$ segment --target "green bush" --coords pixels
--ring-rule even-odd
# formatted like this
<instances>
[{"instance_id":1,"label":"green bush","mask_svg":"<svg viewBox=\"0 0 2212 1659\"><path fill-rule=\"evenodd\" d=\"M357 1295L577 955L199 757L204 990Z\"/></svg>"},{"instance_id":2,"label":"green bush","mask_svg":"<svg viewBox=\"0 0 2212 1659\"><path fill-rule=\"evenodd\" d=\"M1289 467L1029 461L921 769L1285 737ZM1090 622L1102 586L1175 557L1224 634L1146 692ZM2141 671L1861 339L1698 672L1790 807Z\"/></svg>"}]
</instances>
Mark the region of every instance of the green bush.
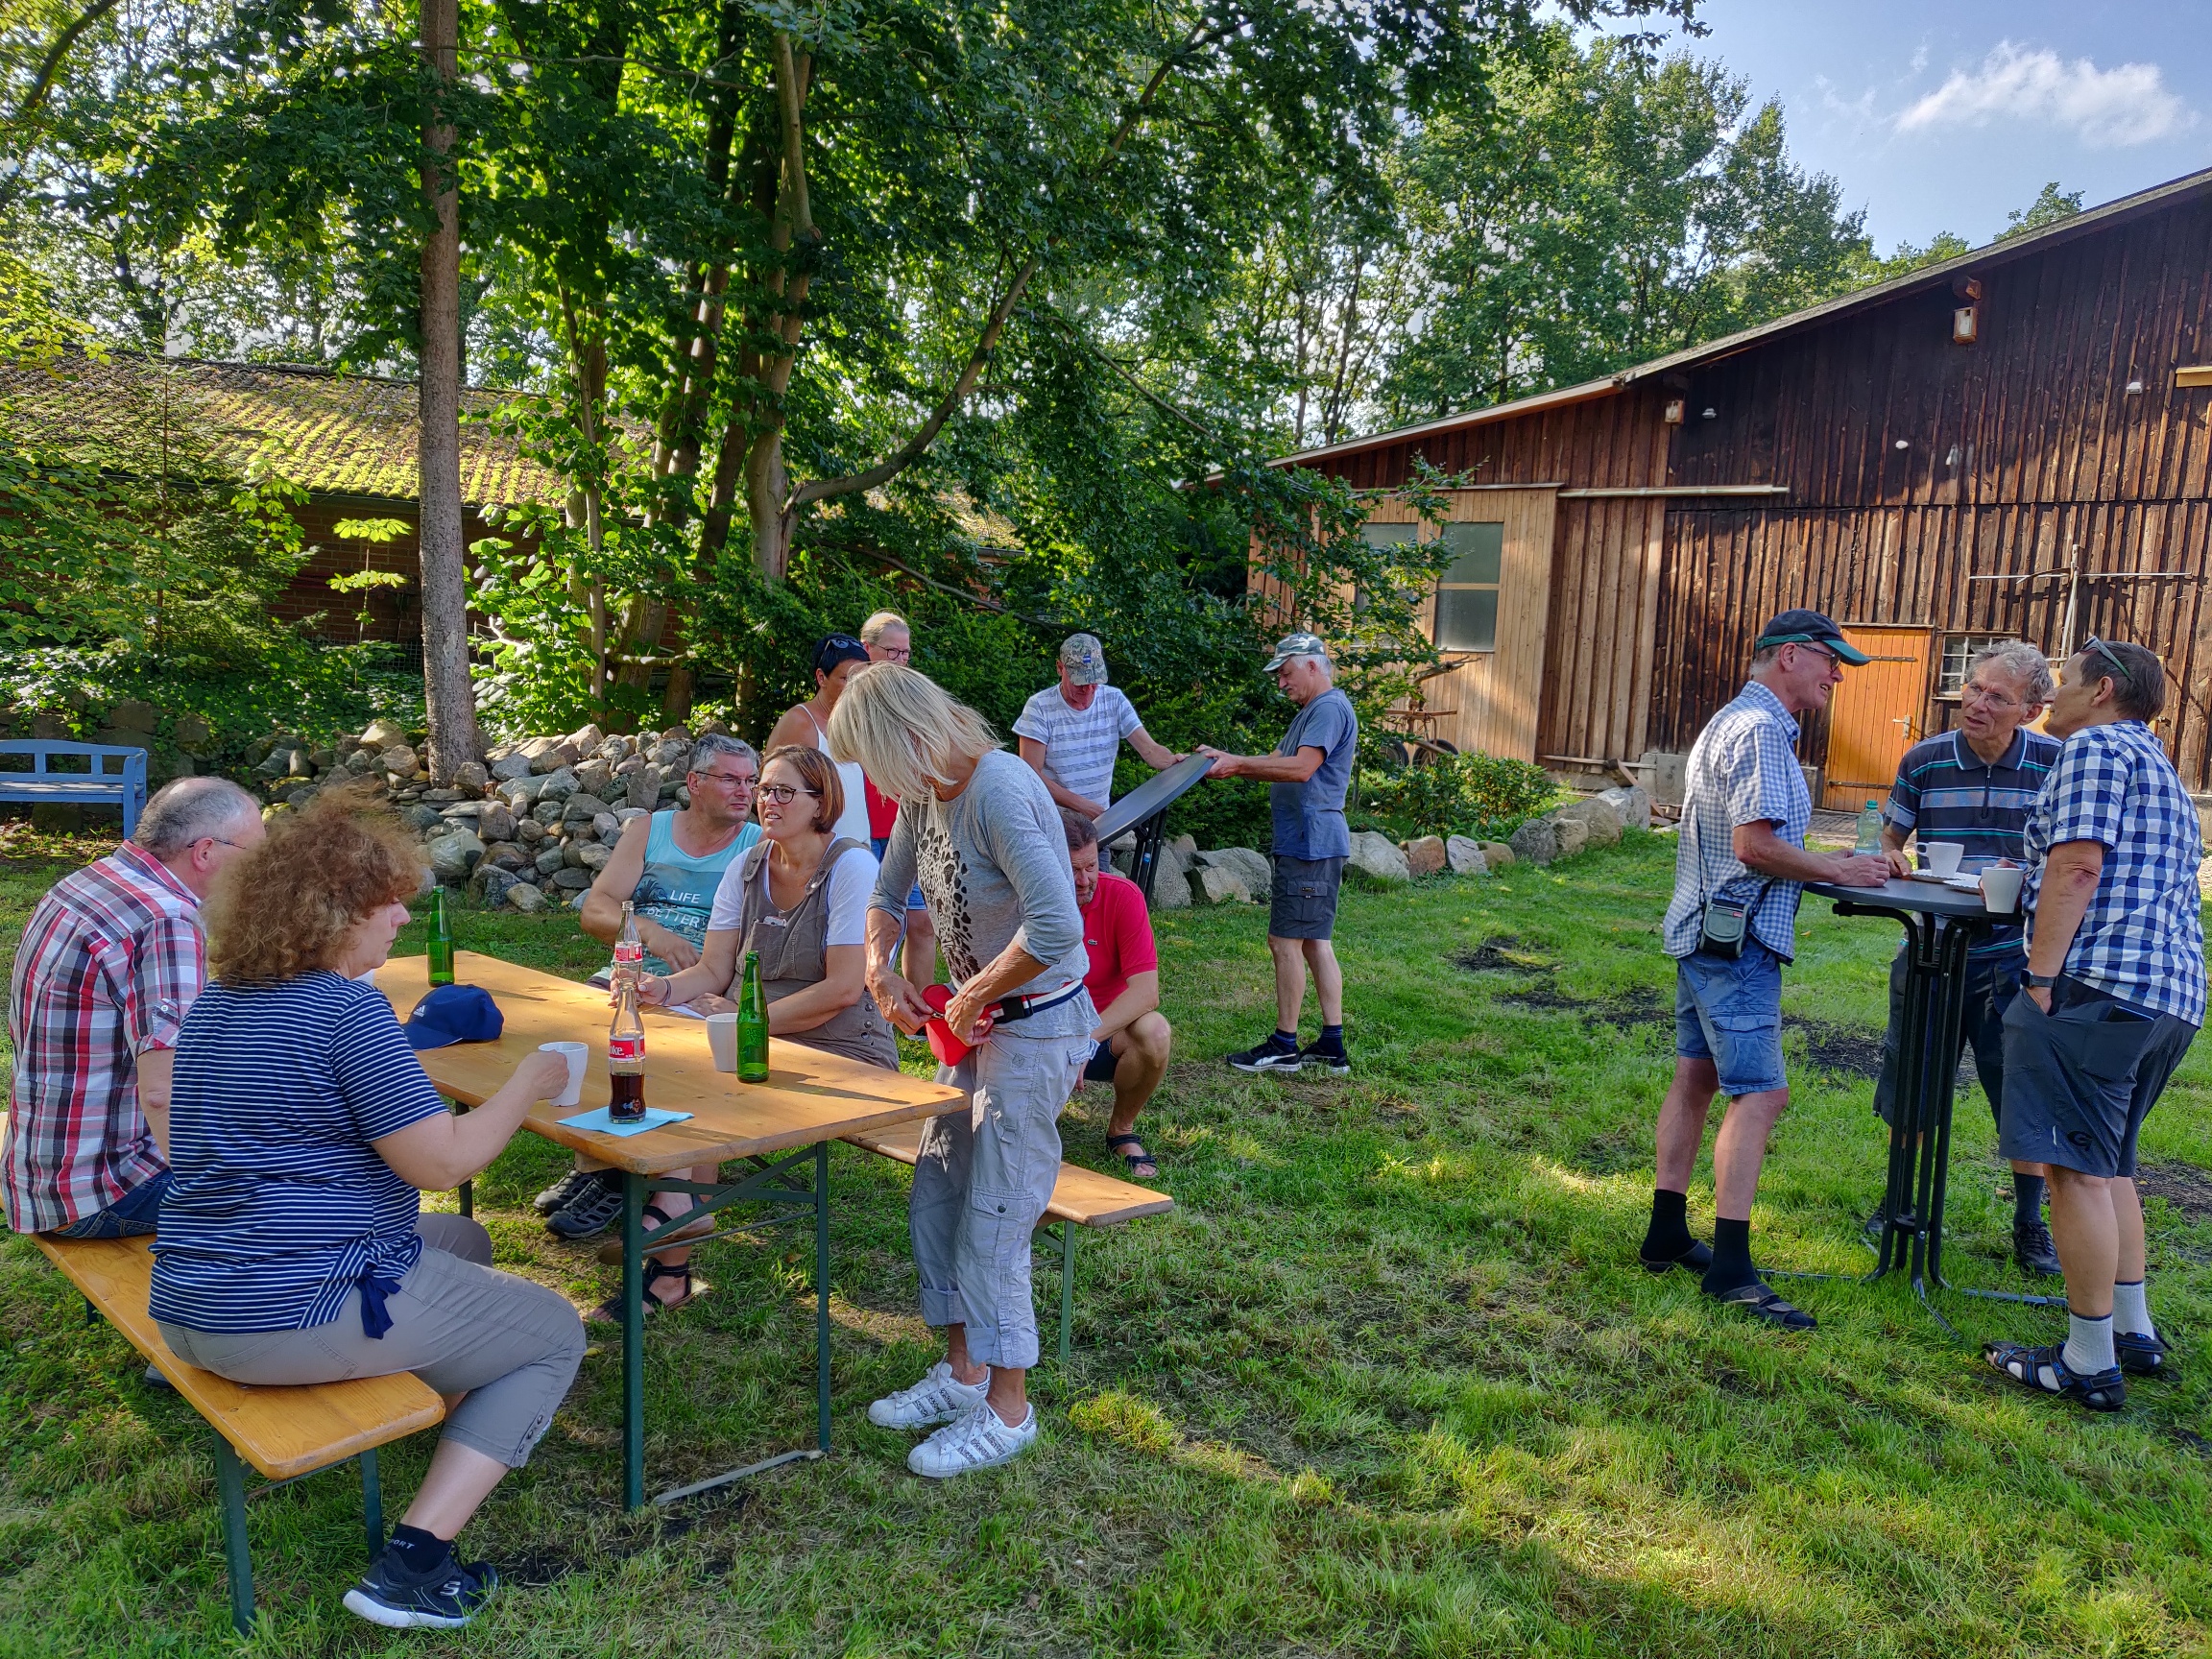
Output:
<instances>
[{"instance_id":1,"label":"green bush","mask_svg":"<svg viewBox=\"0 0 2212 1659\"><path fill-rule=\"evenodd\" d=\"M1462 834L1478 839L1503 840L1526 820L1549 808L1559 795L1558 786L1542 768L1530 762L1473 752L1401 770L1363 769L1358 774L1351 822L1353 829L1379 830L1398 841L1425 834Z\"/></svg>"}]
</instances>

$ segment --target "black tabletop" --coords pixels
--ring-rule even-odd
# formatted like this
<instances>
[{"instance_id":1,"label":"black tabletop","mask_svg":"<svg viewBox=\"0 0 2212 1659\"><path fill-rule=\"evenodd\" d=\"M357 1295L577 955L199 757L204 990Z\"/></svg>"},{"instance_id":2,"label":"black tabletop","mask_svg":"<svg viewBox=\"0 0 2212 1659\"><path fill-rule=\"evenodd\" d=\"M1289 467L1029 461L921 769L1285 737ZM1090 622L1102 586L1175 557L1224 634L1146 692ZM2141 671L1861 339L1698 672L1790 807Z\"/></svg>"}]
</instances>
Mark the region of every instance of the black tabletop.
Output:
<instances>
[{"instance_id":1,"label":"black tabletop","mask_svg":"<svg viewBox=\"0 0 2212 1659\"><path fill-rule=\"evenodd\" d=\"M1938 883L1891 878L1879 887L1861 887L1823 882L1808 884L1805 890L1810 896L1871 906L1915 911L1944 917L1986 919L1991 917L1979 892L1956 889Z\"/></svg>"},{"instance_id":2,"label":"black tabletop","mask_svg":"<svg viewBox=\"0 0 2212 1659\"><path fill-rule=\"evenodd\" d=\"M1109 809L1096 823L1096 835L1104 844L1166 808L1202 781L1213 762L1210 757L1195 754L1159 773L1131 793L1111 805Z\"/></svg>"}]
</instances>

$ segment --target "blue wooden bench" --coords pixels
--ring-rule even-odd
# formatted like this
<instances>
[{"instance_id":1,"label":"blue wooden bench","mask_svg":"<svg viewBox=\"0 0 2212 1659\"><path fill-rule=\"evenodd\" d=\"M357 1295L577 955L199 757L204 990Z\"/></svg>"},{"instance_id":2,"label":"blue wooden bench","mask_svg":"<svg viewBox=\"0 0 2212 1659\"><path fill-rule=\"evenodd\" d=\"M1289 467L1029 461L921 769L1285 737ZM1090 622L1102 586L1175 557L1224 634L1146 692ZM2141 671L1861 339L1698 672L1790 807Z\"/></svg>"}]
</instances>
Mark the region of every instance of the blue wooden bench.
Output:
<instances>
[{"instance_id":1,"label":"blue wooden bench","mask_svg":"<svg viewBox=\"0 0 2212 1659\"><path fill-rule=\"evenodd\" d=\"M147 752L143 749L40 740L36 741L0 741L0 801L71 805L117 805L121 807L123 835L129 838L147 801ZM29 771L5 769L7 757L29 757L33 763ZM48 763L55 759L85 760L84 770L56 770ZM108 770L109 758L119 761L118 770Z\"/></svg>"}]
</instances>

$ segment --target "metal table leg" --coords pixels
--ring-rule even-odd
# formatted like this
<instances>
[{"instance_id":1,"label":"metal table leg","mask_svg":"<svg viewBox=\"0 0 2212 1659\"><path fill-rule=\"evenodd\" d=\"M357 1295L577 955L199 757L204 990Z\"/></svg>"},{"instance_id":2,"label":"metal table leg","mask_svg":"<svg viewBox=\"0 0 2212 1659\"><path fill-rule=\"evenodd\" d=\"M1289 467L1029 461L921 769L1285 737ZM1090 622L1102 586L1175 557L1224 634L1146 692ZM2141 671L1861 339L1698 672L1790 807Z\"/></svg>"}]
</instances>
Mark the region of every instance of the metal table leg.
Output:
<instances>
[{"instance_id":1,"label":"metal table leg","mask_svg":"<svg viewBox=\"0 0 2212 1659\"><path fill-rule=\"evenodd\" d=\"M384 1533L378 1456L376 1449L371 1448L358 1455L363 1490L364 1527L369 1559L373 1562L380 1552L384 1543Z\"/></svg>"},{"instance_id":2,"label":"metal table leg","mask_svg":"<svg viewBox=\"0 0 2212 1659\"><path fill-rule=\"evenodd\" d=\"M829 1304L830 1289L830 1189L829 1145L826 1141L815 1147L814 1196L816 1259L814 1279L817 1307L818 1419L817 1426L817 1449L824 1454L830 1449L831 1418L831 1327Z\"/></svg>"},{"instance_id":3,"label":"metal table leg","mask_svg":"<svg viewBox=\"0 0 2212 1659\"><path fill-rule=\"evenodd\" d=\"M637 1509L644 1503L643 1296L644 1249L642 1241L642 1214L649 1178L635 1171L623 1172L622 1275L624 1493L624 1509Z\"/></svg>"},{"instance_id":4,"label":"metal table leg","mask_svg":"<svg viewBox=\"0 0 2212 1659\"><path fill-rule=\"evenodd\" d=\"M223 1538L233 1625L240 1637L251 1637L254 1622L254 1596L246 1523L243 1465L231 1445L217 1431L214 1435Z\"/></svg>"}]
</instances>

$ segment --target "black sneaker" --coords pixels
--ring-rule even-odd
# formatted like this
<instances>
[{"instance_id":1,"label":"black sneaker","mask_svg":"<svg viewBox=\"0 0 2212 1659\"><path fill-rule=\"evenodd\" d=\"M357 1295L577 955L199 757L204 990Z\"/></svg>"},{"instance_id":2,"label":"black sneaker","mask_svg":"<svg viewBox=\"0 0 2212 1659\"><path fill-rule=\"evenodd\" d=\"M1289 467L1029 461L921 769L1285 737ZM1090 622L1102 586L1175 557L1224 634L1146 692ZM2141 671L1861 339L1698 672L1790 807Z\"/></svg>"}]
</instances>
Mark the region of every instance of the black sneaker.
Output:
<instances>
[{"instance_id":1,"label":"black sneaker","mask_svg":"<svg viewBox=\"0 0 2212 1659\"><path fill-rule=\"evenodd\" d=\"M1277 1072L1295 1074L1305 1062L1305 1053L1292 1042L1286 1043L1279 1035L1271 1033L1262 1044L1250 1049L1227 1056L1227 1064L1233 1069L1244 1073Z\"/></svg>"},{"instance_id":2,"label":"black sneaker","mask_svg":"<svg viewBox=\"0 0 2212 1659\"><path fill-rule=\"evenodd\" d=\"M537 1194L533 1202L534 1209L541 1215L549 1215L572 1202L595 1177L598 1172L571 1168L554 1185Z\"/></svg>"},{"instance_id":3,"label":"black sneaker","mask_svg":"<svg viewBox=\"0 0 2212 1659\"><path fill-rule=\"evenodd\" d=\"M2048 1276L2058 1276L2062 1270L2049 1228L2038 1220L2031 1223L2016 1223L2013 1230L2013 1254L2015 1262L2025 1273Z\"/></svg>"},{"instance_id":4,"label":"black sneaker","mask_svg":"<svg viewBox=\"0 0 2212 1659\"><path fill-rule=\"evenodd\" d=\"M1325 1046L1316 1043L1300 1049L1298 1053L1299 1068L1303 1070L1319 1070L1337 1076L1348 1076L1352 1070L1347 1053L1341 1046Z\"/></svg>"},{"instance_id":5,"label":"black sneaker","mask_svg":"<svg viewBox=\"0 0 2212 1659\"><path fill-rule=\"evenodd\" d=\"M568 1204L546 1218L547 1230L565 1239L578 1240L599 1234L620 1217L623 1204L622 1179L617 1171L598 1171L586 1176L590 1185L584 1187Z\"/></svg>"},{"instance_id":6,"label":"black sneaker","mask_svg":"<svg viewBox=\"0 0 2212 1659\"><path fill-rule=\"evenodd\" d=\"M344 1606L361 1618L387 1628L458 1628L467 1624L497 1589L497 1573L487 1563L464 1564L449 1553L441 1564L421 1575L410 1575L389 1548L381 1553L361 1581L344 1597Z\"/></svg>"}]
</instances>

